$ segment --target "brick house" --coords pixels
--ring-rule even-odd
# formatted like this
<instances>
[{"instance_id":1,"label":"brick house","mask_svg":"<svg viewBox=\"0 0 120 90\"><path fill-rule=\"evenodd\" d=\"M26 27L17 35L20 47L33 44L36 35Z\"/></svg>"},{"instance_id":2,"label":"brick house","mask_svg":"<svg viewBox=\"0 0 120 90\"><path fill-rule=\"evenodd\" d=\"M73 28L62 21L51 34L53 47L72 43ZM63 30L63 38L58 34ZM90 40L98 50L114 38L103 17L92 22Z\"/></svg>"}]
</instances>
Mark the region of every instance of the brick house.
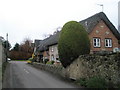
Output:
<instances>
[{"instance_id":1,"label":"brick house","mask_svg":"<svg viewBox=\"0 0 120 90\"><path fill-rule=\"evenodd\" d=\"M91 46L91 53L100 52L98 51L113 52L115 49L118 50L120 43L119 45L118 40L120 40L120 35L116 28L114 26L109 20L106 15L102 12L99 13L94 15L82 21L79 22L84 26L87 31L89 35Z\"/></svg>"},{"instance_id":2,"label":"brick house","mask_svg":"<svg viewBox=\"0 0 120 90\"><path fill-rule=\"evenodd\" d=\"M90 53L109 52L114 52L118 50L119 47L120 49L120 35L116 28L114 26L109 20L106 15L102 12L101 12L99 13L98 13L84 20L80 21L80 22L85 28L88 33L91 45ZM46 39L45 39L39 44L38 49L39 52L43 53L42 56L43 54L43 59L46 58L48 58L50 60L54 60L54 61L58 60L59 57L58 52L58 47L57 49L58 43L60 32L57 32L57 33L51 36ZM48 53L47 55L42 52L46 52Z\"/></svg>"}]
</instances>

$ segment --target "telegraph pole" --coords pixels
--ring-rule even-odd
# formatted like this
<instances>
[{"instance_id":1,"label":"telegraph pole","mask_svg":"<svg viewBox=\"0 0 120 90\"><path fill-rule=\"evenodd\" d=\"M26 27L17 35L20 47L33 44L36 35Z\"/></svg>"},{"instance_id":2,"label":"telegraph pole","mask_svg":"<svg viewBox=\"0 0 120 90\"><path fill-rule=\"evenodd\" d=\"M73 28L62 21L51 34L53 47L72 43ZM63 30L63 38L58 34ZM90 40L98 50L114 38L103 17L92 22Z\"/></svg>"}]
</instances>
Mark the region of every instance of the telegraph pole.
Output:
<instances>
[{"instance_id":1,"label":"telegraph pole","mask_svg":"<svg viewBox=\"0 0 120 90\"><path fill-rule=\"evenodd\" d=\"M8 32L6 35L6 61L7 63L8 53Z\"/></svg>"}]
</instances>

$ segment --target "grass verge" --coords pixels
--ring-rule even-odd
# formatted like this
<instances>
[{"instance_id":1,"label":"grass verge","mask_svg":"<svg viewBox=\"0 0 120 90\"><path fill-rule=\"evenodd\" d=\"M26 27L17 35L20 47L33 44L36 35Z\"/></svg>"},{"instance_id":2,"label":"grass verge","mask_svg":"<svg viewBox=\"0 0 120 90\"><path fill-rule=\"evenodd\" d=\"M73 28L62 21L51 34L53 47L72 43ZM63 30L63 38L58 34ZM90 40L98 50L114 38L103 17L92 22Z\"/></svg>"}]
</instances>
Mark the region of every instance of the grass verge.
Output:
<instances>
[{"instance_id":1,"label":"grass verge","mask_svg":"<svg viewBox=\"0 0 120 90\"><path fill-rule=\"evenodd\" d=\"M28 61L26 60L11 60L14 61Z\"/></svg>"}]
</instances>

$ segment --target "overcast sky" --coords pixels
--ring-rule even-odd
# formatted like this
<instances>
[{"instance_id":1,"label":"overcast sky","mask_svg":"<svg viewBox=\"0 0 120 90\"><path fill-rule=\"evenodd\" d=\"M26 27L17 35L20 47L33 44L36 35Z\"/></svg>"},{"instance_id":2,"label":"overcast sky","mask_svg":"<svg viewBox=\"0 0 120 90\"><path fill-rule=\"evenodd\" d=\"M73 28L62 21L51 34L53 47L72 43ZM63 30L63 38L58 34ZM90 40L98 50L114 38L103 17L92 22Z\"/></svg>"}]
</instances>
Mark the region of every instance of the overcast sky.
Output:
<instances>
[{"instance_id":1,"label":"overcast sky","mask_svg":"<svg viewBox=\"0 0 120 90\"><path fill-rule=\"evenodd\" d=\"M9 35L9 40L13 47L16 42L20 43L22 42L24 38L29 38L33 40L36 39L42 39L44 38L44 34L51 34L55 31L57 27L61 27L67 22L72 20L79 21L80 21L89 17L93 15L102 11L102 7L96 4L103 4L104 6L104 12L110 20L115 26L117 29L118 21L118 3L120 0L0 0L0 36L3 36L6 40L6 33L10 34Z\"/></svg>"}]
</instances>

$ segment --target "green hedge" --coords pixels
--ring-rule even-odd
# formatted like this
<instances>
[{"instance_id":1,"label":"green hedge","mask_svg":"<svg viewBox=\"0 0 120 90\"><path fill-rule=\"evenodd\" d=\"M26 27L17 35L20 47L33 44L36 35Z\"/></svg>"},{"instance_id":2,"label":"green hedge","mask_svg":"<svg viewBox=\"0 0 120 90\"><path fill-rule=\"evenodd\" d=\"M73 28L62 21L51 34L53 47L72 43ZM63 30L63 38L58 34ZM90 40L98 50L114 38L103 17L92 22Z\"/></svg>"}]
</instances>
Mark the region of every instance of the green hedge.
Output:
<instances>
[{"instance_id":1,"label":"green hedge","mask_svg":"<svg viewBox=\"0 0 120 90\"><path fill-rule=\"evenodd\" d=\"M78 58L79 55L88 54L89 54L90 50L90 41L88 35L88 34L83 26L78 22L74 21L71 21L69 22L64 25L60 34L60 36L58 44L58 49L60 60L62 64L65 68L69 65L77 58Z\"/></svg>"}]
</instances>

